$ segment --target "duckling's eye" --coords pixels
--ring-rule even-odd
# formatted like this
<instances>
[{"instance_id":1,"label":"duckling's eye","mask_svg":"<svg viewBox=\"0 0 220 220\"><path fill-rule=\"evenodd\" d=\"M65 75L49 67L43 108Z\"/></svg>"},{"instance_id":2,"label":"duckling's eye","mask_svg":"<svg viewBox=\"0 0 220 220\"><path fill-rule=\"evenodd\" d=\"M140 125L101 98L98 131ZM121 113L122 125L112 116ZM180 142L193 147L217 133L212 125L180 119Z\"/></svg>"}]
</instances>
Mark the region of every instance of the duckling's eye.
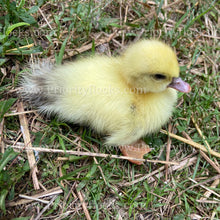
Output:
<instances>
[{"instance_id":1,"label":"duckling's eye","mask_svg":"<svg viewBox=\"0 0 220 220\"><path fill-rule=\"evenodd\" d=\"M155 80L162 80L166 79L166 76L162 74L154 74L153 77Z\"/></svg>"}]
</instances>

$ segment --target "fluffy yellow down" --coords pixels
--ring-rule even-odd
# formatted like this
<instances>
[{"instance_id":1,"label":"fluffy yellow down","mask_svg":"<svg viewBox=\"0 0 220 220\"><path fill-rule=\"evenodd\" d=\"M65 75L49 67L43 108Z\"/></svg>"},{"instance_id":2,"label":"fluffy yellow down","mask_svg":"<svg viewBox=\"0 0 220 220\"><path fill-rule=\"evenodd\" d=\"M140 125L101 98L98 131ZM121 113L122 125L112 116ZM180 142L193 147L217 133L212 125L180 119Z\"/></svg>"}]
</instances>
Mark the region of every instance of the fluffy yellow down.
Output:
<instances>
[{"instance_id":1,"label":"fluffy yellow down","mask_svg":"<svg viewBox=\"0 0 220 220\"><path fill-rule=\"evenodd\" d=\"M32 66L32 75L24 76L23 85L24 88L30 88L44 92L39 92L39 110L49 113L55 113L62 119L67 121L91 126L97 132L106 135L106 144L111 145L123 145L132 144L145 135L157 131L161 126L165 124L171 115L172 111L177 99L177 95L176 90L167 87L171 82L174 77L179 77L179 67L177 61L176 55L170 47L159 41L155 40L142 40L128 47L122 55L110 58L105 56L95 56L81 59L58 66L54 67L48 67L49 63L43 63Z\"/></svg>"}]
</instances>

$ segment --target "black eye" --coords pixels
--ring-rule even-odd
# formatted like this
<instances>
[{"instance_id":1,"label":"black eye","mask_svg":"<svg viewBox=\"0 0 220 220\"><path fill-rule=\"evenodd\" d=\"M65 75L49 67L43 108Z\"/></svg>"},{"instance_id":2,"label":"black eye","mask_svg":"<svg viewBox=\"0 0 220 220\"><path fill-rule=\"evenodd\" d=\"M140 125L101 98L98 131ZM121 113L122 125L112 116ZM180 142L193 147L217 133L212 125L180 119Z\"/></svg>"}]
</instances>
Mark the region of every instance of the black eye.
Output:
<instances>
[{"instance_id":1,"label":"black eye","mask_svg":"<svg viewBox=\"0 0 220 220\"><path fill-rule=\"evenodd\" d=\"M154 79L158 80L162 80L166 79L166 76L162 74L155 74L153 75Z\"/></svg>"}]
</instances>

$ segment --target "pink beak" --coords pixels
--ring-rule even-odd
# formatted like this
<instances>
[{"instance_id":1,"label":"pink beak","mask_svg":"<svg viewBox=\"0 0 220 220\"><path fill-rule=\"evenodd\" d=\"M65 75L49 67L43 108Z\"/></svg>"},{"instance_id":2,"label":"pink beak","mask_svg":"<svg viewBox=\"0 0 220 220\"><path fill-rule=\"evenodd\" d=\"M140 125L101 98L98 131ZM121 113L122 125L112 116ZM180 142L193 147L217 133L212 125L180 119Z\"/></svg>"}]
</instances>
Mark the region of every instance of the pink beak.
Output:
<instances>
[{"instance_id":1,"label":"pink beak","mask_svg":"<svg viewBox=\"0 0 220 220\"><path fill-rule=\"evenodd\" d=\"M191 88L189 84L185 82L179 77L175 77L171 80L173 81L166 87L169 87L177 90L184 93L189 93L191 90Z\"/></svg>"}]
</instances>

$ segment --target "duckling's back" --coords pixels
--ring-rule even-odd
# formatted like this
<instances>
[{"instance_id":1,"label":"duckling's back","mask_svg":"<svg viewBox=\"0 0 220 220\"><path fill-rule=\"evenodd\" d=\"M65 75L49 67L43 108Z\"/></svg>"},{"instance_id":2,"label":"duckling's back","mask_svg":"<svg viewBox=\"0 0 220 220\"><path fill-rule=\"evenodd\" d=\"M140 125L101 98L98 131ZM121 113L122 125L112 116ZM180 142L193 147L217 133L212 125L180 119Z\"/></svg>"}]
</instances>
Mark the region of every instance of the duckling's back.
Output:
<instances>
[{"instance_id":1,"label":"duckling's back","mask_svg":"<svg viewBox=\"0 0 220 220\"><path fill-rule=\"evenodd\" d=\"M126 120L127 107L129 106L131 101L129 95L125 92L127 86L120 74L120 62L119 58L111 58L103 56L98 56L67 63L59 66L53 66L50 62L45 62L33 64L29 70L29 73L24 73L22 83L22 97L34 105L41 112L48 114L52 113L58 115L58 117L67 121L77 123L89 125L99 132L109 134L118 129L119 131L123 121Z\"/></svg>"}]
</instances>

